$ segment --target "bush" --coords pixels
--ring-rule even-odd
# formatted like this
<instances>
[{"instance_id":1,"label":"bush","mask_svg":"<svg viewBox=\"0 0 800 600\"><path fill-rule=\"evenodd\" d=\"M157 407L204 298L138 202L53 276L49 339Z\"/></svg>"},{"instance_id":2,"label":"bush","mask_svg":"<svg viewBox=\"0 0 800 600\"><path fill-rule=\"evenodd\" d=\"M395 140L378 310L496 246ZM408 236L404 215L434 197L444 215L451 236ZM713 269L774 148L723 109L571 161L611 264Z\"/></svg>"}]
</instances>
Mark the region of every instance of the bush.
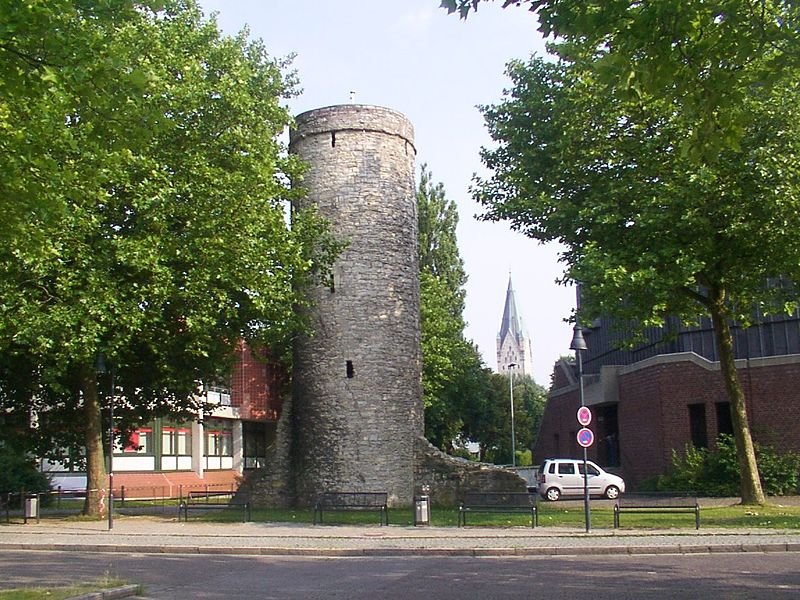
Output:
<instances>
[{"instance_id":1,"label":"bush","mask_svg":"<svg viewBox=\"0 0 800 600\"><path fill-rule=\"evenodd\" d=\"M38 469L34 460L4 447L0 447L0 493L17 492L47 492L51 489L48 477Z\"/></svg>"},{"instance_id":2,"label":"bush","mask_svg":"<svg viewBox=\"0 0 800 600\"><path fill-rule=\"evenodd\" d=\"M704 496L719 497L738 496L740 492L740 473L734 439L729 435L719 435L715 450L687 446L683 457L673 450L672 459L672 467L669 473L658 478L656 488L661 491L691 491ZM766 495L782 495L795 493L798 489L798 474L800 470L800 454L790 452L779 455L773 447L755 444L756 454L762 487Z\"/></svg>"}]
</instances>

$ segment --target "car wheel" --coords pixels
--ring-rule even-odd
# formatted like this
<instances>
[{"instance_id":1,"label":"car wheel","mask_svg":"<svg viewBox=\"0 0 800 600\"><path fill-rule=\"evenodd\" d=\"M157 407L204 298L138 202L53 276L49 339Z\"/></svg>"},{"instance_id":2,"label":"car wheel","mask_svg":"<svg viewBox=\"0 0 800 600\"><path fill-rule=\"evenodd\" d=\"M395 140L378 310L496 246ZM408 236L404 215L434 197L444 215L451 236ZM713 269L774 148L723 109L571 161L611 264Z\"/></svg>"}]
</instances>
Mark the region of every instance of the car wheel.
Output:
<instances>
[{"instance_id":1,"label":"car wheel","mask_svg":"<svg viewBox=\"0 0 800 600\"><path fill-rule=\"evenodd\" d=\"M620 493L619 489L615 486L611 485L606 489L605 493L605 497L608 499L613 500L619 497Z\"/></svg>"},{"instance_id":2,"label":"car wheel","mask_svg":"<svg viewBox=\"0 0 800 600\"><path fill-rule=\"evenodd\" d=\"M560 497L561 494L559 488L550 488L546 491L545 498L550 501L557 501Z\"/></svg>"}]
</instances>

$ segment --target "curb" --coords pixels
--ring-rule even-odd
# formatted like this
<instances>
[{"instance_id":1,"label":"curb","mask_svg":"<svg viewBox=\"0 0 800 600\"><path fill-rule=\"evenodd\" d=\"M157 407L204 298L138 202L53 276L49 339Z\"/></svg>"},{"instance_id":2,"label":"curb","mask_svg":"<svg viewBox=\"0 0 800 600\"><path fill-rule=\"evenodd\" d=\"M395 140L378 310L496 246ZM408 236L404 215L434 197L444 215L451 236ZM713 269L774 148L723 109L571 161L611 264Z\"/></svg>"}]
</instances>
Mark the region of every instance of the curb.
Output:
<instances>
[{"instance_id":1,"label":"curb","mask_svg":"<svg viewBox=\"0 0 800 600\"><path fill-rule=\"evenodd\" d=\"M800 552L800 543L780 543L741 544L686 544L649 546L645 545L619 546L582 546L562 547L556 546L485 548L323 548L171 546L156 546L150 547L118 545L36 544L3 544L0 549L17 550L59 551L73 551L97 553L179 554L202 555L294 556L351 557L441 556L460 557L547 556L682 554L763 553ZM73 600L94 600L123 597L110 595L108 590L94 595L80 596Z\"/></svg>"},{"instance_id":2,"label":"curb","mask_svg":"<svg viewBox=\"0 0 800 600\"><path fill-rule=\"evenodd\" d=\"M140 585L132 584L90 593L85 594L68 598L67 600L113 600L132 597L140 594L142 590Z\"/></svg>"}]
</instances>

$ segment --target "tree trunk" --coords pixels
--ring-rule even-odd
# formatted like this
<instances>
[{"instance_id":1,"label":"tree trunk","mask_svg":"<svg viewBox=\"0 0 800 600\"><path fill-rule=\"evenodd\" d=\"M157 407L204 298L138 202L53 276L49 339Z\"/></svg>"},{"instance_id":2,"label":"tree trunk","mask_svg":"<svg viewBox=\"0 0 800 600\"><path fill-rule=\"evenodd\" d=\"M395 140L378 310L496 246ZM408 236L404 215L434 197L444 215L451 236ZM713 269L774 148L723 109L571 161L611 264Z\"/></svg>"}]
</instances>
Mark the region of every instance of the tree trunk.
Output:
<instances>
[{"instance_id":1,"label":"tree trunk","mask_svg":"<svg viewBox=\"0 0 800 600\"><path fill-rule=\"evenodd\" d=\"M97 382L96 376L88 367L84 372L82 380L85 432L87 491L83 513L90 516L107 517L107 475L105 463L103 444L103 432Z\"/></svg>"},{"instance_id":2,"label":"tree trunk","mask_svg":"<svg viewBox=\"0 0 800 600\"><path fill-rule=\"evenodd\" d=\"M762 505L766 503L760 480L753 442L750 431L745 398L739 379L735 364L732 335L727 312L724 306L725 292L717 290L710 311L720 360L721 370L730 404L733 430L741 476L741 503L745 505Z\"/></svg>"}]
</instances>

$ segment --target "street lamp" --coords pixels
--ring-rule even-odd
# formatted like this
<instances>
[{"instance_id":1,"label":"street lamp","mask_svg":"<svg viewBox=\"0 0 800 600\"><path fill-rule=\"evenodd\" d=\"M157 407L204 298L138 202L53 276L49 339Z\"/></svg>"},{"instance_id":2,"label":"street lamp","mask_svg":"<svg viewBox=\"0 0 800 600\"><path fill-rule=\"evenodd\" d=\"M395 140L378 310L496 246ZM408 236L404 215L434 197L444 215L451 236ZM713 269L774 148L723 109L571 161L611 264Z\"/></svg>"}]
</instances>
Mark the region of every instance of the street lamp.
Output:
<instances>
[{"instance_id":1,"label":"street lamp","mask_svg":"<svg viewBox=\"0 0 800 600\"><path fill-rule=\"evenodd\" d=\"M585 402L582 361L582 351L587 349L580 325L576 322L573 331L573 338L569 348L575 351L578 371L580 406L585 408ZM590 516L587 459L587 447L583 445L583 473L584 495L585 528L587 533L591 530L591 518Z\"/></svg>"},{"instance_id":2,"label":"street lamp","mask_svg":"<svg viewBox=\"0 0 800 600\"><path fill-rule=\"evenodd\" d=\"M515 451L516 447L515 440L515 414L514 407L513 384L513 368L517 366L517 363L508 363L509 376L510 396L511 436L512 468L516 466L516 462Z\"/></svg>"},{"instance_id":3,"label":"street lamp","mask_svg":"<svg viewBox=\"0 0 800 600\"><path fill-rule=\"evenodd\" d=\"M108 436L108 442L109 446L108 453L108 458L109 470L108 475L109 479L108 486L108 507L107 511L108 517L108 529L113 530L113 503L114 499L113 492L113 460L114 438L114 394L115 390L114 371L112 366L110 383L111 385L111 393L109 399L109 412L110 420ZM99 353L96 359L95 371L99 374L105 374L107 370L105 363L105 358L103 354Z\"/></svg>"}]
</instances>

